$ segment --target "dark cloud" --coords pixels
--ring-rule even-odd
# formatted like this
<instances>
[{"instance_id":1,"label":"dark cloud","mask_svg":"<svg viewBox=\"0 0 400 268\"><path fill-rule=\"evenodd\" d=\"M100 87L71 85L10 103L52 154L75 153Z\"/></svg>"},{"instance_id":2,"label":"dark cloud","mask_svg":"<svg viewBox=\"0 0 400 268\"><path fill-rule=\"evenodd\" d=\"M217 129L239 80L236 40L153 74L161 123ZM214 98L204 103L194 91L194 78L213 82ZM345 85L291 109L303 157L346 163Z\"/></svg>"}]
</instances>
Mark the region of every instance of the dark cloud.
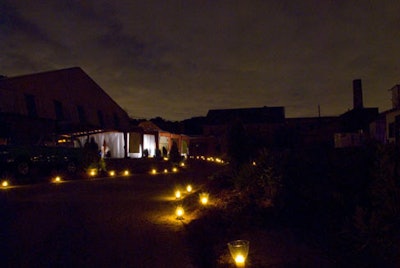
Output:
<instances>
[{"instance_id":1,"label":"dark cloud","mask_svg":"<svg viewBox=\"0 0 400 268\"><path fill-rule=\"evenodd\" d=\"M152 117L161 116L167 119L177 120L206 114L209 109L239 107L266 106L285 106L287 116L316 116L319 103L323 115L338 115L352 107L352 79L363 78L365 106L378 107L382 110L390 108L390 96L387 90L399 81L400 47L400 2L392 0L374 1L361 0L351 1L291 1L287 0L279 1L136 1L127 0L111 1L100 0L84 1L62 0L46 1L0 0L0 73L10 76L75 66L80 66L133 117Z\"/></svg>"}]
</instances>

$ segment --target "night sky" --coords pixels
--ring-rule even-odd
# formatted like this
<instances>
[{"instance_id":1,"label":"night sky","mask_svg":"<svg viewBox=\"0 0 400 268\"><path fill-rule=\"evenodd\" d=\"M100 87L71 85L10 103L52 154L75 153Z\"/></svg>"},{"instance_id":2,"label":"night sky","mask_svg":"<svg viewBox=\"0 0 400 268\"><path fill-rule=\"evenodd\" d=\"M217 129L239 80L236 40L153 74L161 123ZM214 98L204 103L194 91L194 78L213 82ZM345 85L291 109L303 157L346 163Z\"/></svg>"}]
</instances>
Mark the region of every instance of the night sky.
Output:
<instances>
[{"instance_id":1,"label":"night sky","mask_svg":"<svg viewBox=\"0 0 400 268\"><path fill-rule=\"evenodd\" d=\"M389 88L400 82L400 1L379 0L373 1L330 0L300 1L291 0L239 1L197 0L168 1L98 0L24 0L0 0L0 74L10 77L20 75L79 66L91 77L133 118L151 118L160 116L168 120L179 120L206 115L209 109L273 106L284 106L288 117L318 116L318 104L323 116L342 114L352 108L352 80L362 78L365 107L379 107L380 112L391 108Z\"/></svg>"}]
</instances>

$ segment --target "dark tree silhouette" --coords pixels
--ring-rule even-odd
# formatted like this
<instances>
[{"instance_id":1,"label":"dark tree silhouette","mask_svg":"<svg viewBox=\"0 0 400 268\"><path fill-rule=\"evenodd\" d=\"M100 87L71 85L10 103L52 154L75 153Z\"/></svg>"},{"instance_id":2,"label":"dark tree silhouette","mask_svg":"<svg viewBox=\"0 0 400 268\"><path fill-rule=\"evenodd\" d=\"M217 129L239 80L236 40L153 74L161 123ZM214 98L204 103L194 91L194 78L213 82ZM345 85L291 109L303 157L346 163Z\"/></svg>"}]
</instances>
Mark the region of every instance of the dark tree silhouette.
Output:
<instances>
[{"instance_id":1,"label":"dark tree silhouette","mask_svg":"<svg viewBox=\"0 0 400 268\"><path fill-rule=\"evenodd\" d=\"M178 148L177 143L174 141L171 147L170 154L170 161L174 163L180 162L181 158Z\"/></svg>"}]
</instances>

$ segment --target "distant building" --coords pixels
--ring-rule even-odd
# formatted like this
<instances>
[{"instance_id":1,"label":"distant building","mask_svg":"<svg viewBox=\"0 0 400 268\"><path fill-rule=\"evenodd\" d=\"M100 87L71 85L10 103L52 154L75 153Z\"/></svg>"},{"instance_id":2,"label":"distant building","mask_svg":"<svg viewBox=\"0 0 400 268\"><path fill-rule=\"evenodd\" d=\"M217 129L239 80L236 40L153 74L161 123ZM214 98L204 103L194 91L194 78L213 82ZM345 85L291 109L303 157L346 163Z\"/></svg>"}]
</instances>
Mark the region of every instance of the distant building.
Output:
<instances>
[{"instance_id":1,"label":"distant building","mask_svg":"<svg viewBox=\"0 0 400 268\"><path fill-rule=\"evenodd\" d=\"M394 85L390 90L388 90L392 92L392 109L380 113L376 120L370 124L371 136L376 140L382 143L395 143L400 144L400 85Z\"/></svg>"},{"instance_id":2,"label":"distant building","mask_svg":"<svg viewBox=\"0 0 400 268\"><path fill-rule=\"evenodd\" d=\"M234 123L238 122L243 125L247 134L251 136L254 143L259 143L260 146L268 146L274 145L277 131L285 125L285 116L284 107L260 107L256 108L249 108L227 109L210 110L207 115L203 133L205 137L213 137L213 143L215 144L215 148L206 147L210 150L209 154L222 155L228 151L227 137L230 128Z\"/></svg>"},{"instance_id":3,"label":"distant building","mask_svg":"<svg viewBox=\"0 0 400 268\"><path fill-rule=\"evenodd\" d=\"M111 155L115 157L124 157L126 153L126 145L127 134L130 130L129 117L125 111L97 84L79 67L65 69L0 79L0 123L2 127L0 133L2 143L21 144L36 144L55 143L59 141L68 141L71 137L82 144L91 136L95 138L100 147L105 141L110 148Z\"/></svg>"},{"instance_id":4,"label":"distant building","mask_svg":"<svg viewBox=\"0 0 400 268\"><path fill-rule=\"evenodd\" d=\"M137 147L137 155L132 155L132 152L130 150L130 157L141 157L145 151L148 157L153 157L157 156L157 151L163 156L167 157L174 142L178 147L178 151L183 155L189 155L189 137L183 134L172 133L162 129L154 123L150 121L144 121L139 123L138 127L142 128L143 134L143 143L137 143L139 147Z\"/></svg>"},{"instance_id":5,"label":"distant building","mask_svg":"<svg viewBox=\"0 0 400 268\"><path fill-rule=\"evenodd\" d=\"M326 116L324 117L315 117L293 118L286 118L286 124L285 131L286 135L282 136L287 138L286 143L286 147L314 147L318 146L329 147L334 147L334 136L340 129L340 117L336 116Z\"/></svg>"},{"instance_id":6,"label":"distant building","mask_svg":"<svg viewBox=\"0 0 400 268\"><path fill-rule=\"evenodd\" d=\"M353 81L353 109L340 115L341 126L339 132L335 134L335 148L352 147L357 147L362 145L366 140L370 138L370 124L378 118L379 114L379 109L374 107L370 108L365 108L363 104L362 95L362 88L361 79L357 79Z\"/></svg>"}]
</instances>

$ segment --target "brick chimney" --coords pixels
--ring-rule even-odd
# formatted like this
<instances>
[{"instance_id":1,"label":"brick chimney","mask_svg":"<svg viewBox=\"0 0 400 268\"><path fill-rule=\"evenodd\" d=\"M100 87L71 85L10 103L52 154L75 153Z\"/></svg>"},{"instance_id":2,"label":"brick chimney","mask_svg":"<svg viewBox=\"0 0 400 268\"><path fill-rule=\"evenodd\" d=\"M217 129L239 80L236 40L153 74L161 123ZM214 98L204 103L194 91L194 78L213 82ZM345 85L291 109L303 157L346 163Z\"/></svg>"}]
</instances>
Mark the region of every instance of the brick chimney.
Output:
<instances>
[{"instance_id":1,"label":"brick chimney","mask_svg":"<svg viewBox=\"0 0 400 268\"><path fill-rule=\"evenodd\" d=\"M362 87L362 83L361 79L356 79L354 80L353 81L353 109L362 109L363 107L363 100Z\"/></svg>"}]
</instances>

